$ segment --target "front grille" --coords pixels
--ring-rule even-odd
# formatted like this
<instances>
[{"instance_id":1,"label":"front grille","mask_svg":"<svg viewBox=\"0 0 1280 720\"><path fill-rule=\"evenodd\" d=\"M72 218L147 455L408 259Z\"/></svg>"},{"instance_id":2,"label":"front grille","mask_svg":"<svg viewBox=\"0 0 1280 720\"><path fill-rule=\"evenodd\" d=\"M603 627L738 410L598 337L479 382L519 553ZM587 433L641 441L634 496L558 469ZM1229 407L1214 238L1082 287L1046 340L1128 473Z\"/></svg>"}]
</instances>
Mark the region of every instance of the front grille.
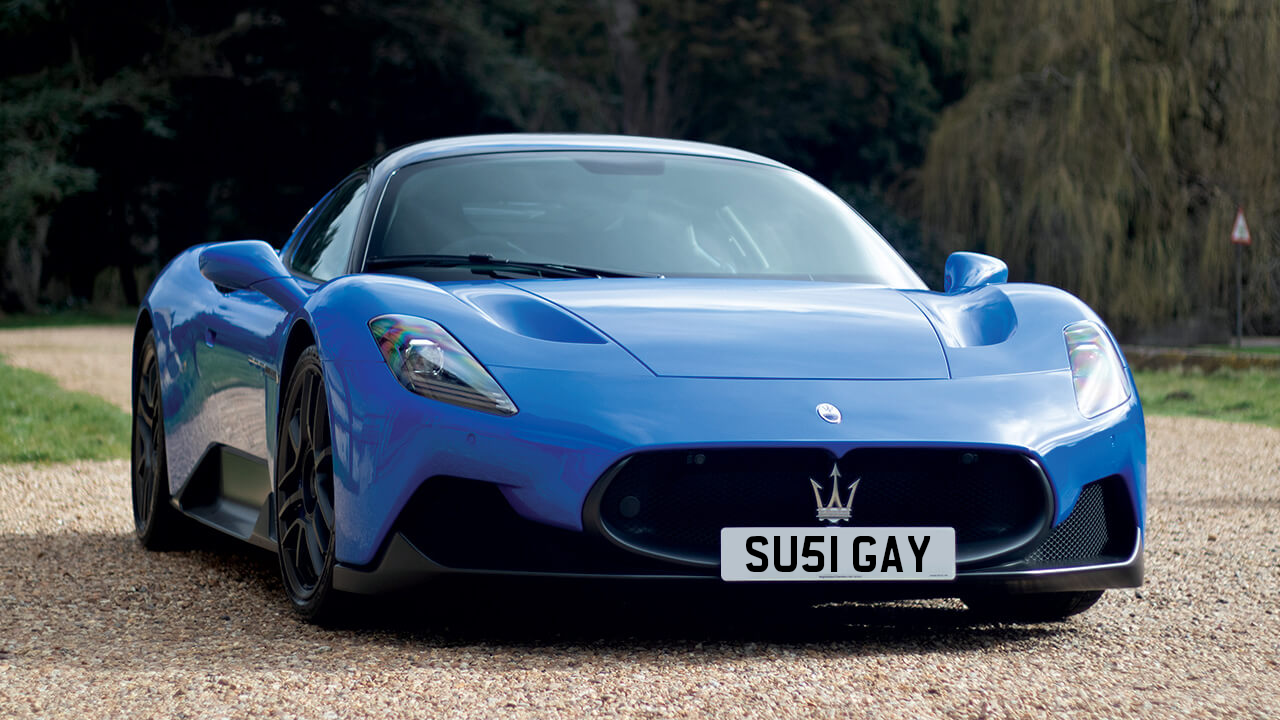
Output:
<instances>
[{"instance_id":1,"label":"front grille","mask_svg":"<svg viewBox=\"0 0 1280 720\"><path fill-rule=\"evenodd\" d=\"M1122 559L1131 551L1135 540L1136 527L1130 514L1131 507L1121 478L1115 477L1091 483L1084 487L1072 511L1066 519L1051 531L1045 539L1025 560L1026 565L1039 567L1078 564L1091 564Z\"/></svg>"},{"instance_id":2,"label":"front grille","mask_svg":"<svg viewBox=\"0 0 1280 720\"><path fill-rule=\"evenodd\" d=\"M636 454L607 474L588 501L586 521L623 546L647 555L705 565L718 563L721 527L810 527L831 526L817 517L818 506L830 503L834 467L839 477L839 504L847 502L849 485L857 481L849 519L838 524L846 526L934 526L955 528L958 563L972 563L1010 554L1038 538L1047 528L1053 508L1049 485L1038 465L1025 456L999 451L955 449L868 448L851 451L838 461L821 449L772 449L664 451ZM821 485L815 499L814 481Z\"/></svg>"}]
</instances>

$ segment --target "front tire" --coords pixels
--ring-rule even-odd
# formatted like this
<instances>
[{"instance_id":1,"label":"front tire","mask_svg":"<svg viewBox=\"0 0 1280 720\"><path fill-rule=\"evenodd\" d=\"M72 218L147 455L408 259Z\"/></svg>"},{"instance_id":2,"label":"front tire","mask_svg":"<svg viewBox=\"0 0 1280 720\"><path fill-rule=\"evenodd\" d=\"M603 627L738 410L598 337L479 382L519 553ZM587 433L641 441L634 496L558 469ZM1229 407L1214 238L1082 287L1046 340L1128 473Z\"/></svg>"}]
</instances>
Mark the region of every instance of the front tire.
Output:
<instances>
[{"instance_id":1,"label":"front tire","mask_svg":"<svg viewBox=\"0 0 1280 720\"><path fill-rule=\"evenodd\" d=\"M134 377L133 421L131 439L131 471L132 501L136 537L147 550L170 549L181 544L185 539L182 517L171 505L168 485L167 462L159 366L154 331L148 332L139 351Z\"/></svg>"},{"instance_id":2,"label":"front tire","mask_svg":"<svg viewBox=\"0 0 1280 720\"><path fill-rule=\"evenodd\" d=\"M332 588L335 557L335 528L333 464L330 425L323 368L318 351L312 346L303 351L292 372L284 395L277 448L275 492L277 550L285 591L295 611L312 622L322 623L333 619L345 598Z\"/></svg>"},{"instance_id":3,"label":"front tire","mask_svg":"<svg viewBox=\"0 0 1280 720\"><path fill-rule=\"evenodd\" d=\"M1035 593L1020 594L995 592L970 595L961 598L970 609L982 617L1002 621L1027 623L1061 621L1085 611L1097 603L1104 592L1098 591Z\"/></svg>"}]
</instances>

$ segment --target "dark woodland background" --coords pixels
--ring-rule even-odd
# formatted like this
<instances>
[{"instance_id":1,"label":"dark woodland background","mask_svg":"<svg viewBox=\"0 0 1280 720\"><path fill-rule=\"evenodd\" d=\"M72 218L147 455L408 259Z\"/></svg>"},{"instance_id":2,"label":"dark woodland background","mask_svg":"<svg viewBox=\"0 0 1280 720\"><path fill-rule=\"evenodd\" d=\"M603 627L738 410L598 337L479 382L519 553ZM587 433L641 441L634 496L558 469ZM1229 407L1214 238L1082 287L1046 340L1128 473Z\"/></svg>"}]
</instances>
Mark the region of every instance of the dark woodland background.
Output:
<instances>
[{"instance_id":1,"label":"dark woodland background","mask_svg":"<svg viewBox=\"0 0 1280 720\"><path fill-rule=\"evenodd\" d=\"M1237 205L1244 205L1255 243L1245 251L1245 332L1280 334L1280 140L1280 3L1221 0L577 0L280 0L276 2L169 0L5 0L0 12L0 312L134 304L166 260L193 243L253 237L280 244L308 208L348 170L397 145L433 137L499 131L585 131L654 135L718 142L770 155L820 179L865 214L935 287L947 252L970 248L1006 259L1013 279L1058 284L1092 303L1124 338L1224 338L1233 325L1234 253L1227 239Z\"/></svg>"}]
</instances>

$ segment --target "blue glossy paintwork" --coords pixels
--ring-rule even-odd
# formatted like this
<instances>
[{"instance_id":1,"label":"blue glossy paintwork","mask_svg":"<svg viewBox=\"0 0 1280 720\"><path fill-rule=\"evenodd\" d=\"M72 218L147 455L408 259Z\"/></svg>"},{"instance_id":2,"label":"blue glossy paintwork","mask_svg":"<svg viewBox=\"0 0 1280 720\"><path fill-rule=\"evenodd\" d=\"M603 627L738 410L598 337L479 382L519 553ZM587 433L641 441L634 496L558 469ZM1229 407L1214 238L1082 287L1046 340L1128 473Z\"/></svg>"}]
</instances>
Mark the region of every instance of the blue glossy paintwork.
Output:
<instances>
[{"instance_id":1,"label":"blue glossy paintwork","mask_svg":"<svg viewBox=\"0 0 1280 720\"><path fill-rule=\"evenodd\" d=\"M983 254L963 251L952 253L948 258L944 267L944 291L949 293L970 290L986 285L1006 282L1008 278L1008 269L1006 264L999 259Z\"/></svg>"},{"instance_id":2,"label":"blue glossy paintwork","mask_svg":"<svg viewBox=\"0 0 1280 720\"><path fill-rule=\"evenodd\" d=\"M1114 474L1126 478L1140 527L1145 516L1145 432L1136 393L1121 407L1088 421L1077 408L1061 330L1073 321L1098 319L1082 302L1059 290L1037 285L991 284L947 294L846 284L722 279L588 279L429 283L397 276L350 274L322 285L278 275L259 248L195 247L175 259L158 277L143 305L155 327L162 377L171 490L177 493L209 446L223 442L272 464L280 386L270 374L280 371L290 331L305 327L315 338L324 364L333 429L339 562L360 566L373 560L400 508L425 479L442 474L497 483L520 515L558 527L580 529L585 495L602 472L626 454L651 447L814 446L839 454L862 445L957 445L1011 448L1041 460L1055 492L1055 523L1067 517L1084 484ZM388 369L367 327L371 318L390 313L428 318L442 325L485 365L520 409L516 416L500 417L428 400L403 388ZM397 166L435 156L538 147L646 147L671 152L701 152L707 146L613 138L507 136L423 144L395 152L374 165L371 176L376 189ZM223 294L200 272L203 252L205 269L227 280L232 272L247 289ZM828 424L813 409L822 402L838 405L845 421ZM359 232L367 232L372 202ZM246 266L265 275L255 282Z\"/></svg>"},{"instance_id":3,"label":"blue glossy paintwork","mask_svg":"<svg viewBox=\"0 0 1280 720\"><path fill-rule=\"evenodd\" d=\"M276 251L267 243L257 240L245 240L210 245L200 250L198 263L201 274L209 281L225 289L254 291L267 297L283 308L293 310L305 301L306 296L281 261Z\"/></svg>"},{"instance_id":4,"label":"blue glossy paintwork","mask_svg":"<svg viewBox=\"0 0 1280 720\"><path fill-rule=\"evenodd\" d=\"M198 263L201 274L210 281L229 289L248 289L255 284L271 278L281 278L290 276L275 250L261 240L243 240L215 244L206 247L200 252Z\"/></svg>"},{"instance_id":5,"label":"blue glossy paintwork","mask_svg":"<svg viewBox=\"0 0 1280 720\"><path fill-rule=\"evenodd\" d=\"M936 333L922 312L899 292L886 288L845 284L749 280L730 282L689 279L603 279L575 282L531 281L512 284L570 311L617 342L657 375L670 377L886 379L947 378L947 363Z\"/></svg>"}]
</instances>

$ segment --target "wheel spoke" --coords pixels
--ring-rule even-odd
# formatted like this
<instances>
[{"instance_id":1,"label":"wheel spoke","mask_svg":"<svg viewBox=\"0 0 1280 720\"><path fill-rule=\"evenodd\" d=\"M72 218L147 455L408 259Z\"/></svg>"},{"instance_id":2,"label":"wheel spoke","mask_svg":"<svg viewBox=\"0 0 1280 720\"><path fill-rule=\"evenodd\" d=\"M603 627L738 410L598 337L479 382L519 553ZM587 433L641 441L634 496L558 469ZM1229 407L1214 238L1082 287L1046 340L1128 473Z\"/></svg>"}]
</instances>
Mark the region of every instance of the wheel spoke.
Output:
<instances>
[{"instance_id":1,"label":"wheel spoke","mask_svg":"<svg viewBox=\"0 0 1280 720\"><path fill-rule=\"evenodd\" d=\"M306 526L303 533L306 541L307 549L311 562L311 566L316 578L320 577L324 569L325 558L319 542L316 529L313 523Z\"/></svg>"},{"instance_id":2,"label":"wheel spoke","mask_svg":"<svg viewBox=\"0 0 1280 720\"><path fill-rule=\"evenodd\" d=\"M139 379L139 386L140 392L139 399L141 408L145 410L148 415L153 415L155 408L155 396L158 385L154 363L149 363L143 371L142 375Z\"/></svg>"},{"instance_id":3,"label":"wheel spoke","mask_svg":"<svg viewBox=\"0 0 1280 720\"><path fill-rule=\"evenodd\" d=\"M291 536L293 540L293 550L292 563L296 574L301 572L305 569L303 556L307 553L305 539L306 533L300 518L295 524L297 529L291 532ZM300 575L298 579L300 583L302 579Z\"/></svg>"},{"instance_id":4,"label":"wheel spoke","mask_svg":"<svg viewBox=\"0 0 1280 720\"><path fill-rule=\"evenodd\" d=\"M153 460L158 459L158 448L162 447L163 439L163 425L159 422L154 422L151 428L149 452Z\"/></svg>"},{"instance_id":5,"label":"wheel spoke","mask_svg":"<svg viewBox=\"0 0 1280 720\"><path fill-rule=\"evenodd\" d=\"M324 395L323 383L317 382L314 387L309 418L312 443L317 446L327 444L327 416Z\"/></svg>"},{"instance_id":6,"label":"wheel spoke","mask_svg":"<svg viewBox=\"0 0 1280 720\"><path fill-rule=\"evenodd\" d=\"M153 428L153 420L147 416L144 412L139 412L135 414L135 426L139 432L139 436L145 437L151 435Z\"/></svg>"},{"instance_id":7,"label":"wheel spoke","mask_svg":"<svg viewBox=\"0 0 1280 720\"><path fill-rule=\"evenodd\" d=\"M300 547L300 543L299 536L304 532L303 523L303 518L299 516L288 520L280 537L280 543L282 547L288 547L292 541L295 550Z\"/></svg>"},{"instance_id":8,"label":"wheel spoke","mask_svg":"<svg viewBox=\"0 0 1280 720\"><path fill-rule=\"evenodd\" d=\"M320 520L324 523L325 529L331 532L335 526L334 512L329 489L324 482L318 483L318 490L316 500L320 516Z\"/></svg>"},{"instance_id":9,"label":"wheel spoke","mask_svg":"<svg viewBox=\"0 0 1280 720\"><path fill-rule=\"evenodd\" d=\"M301 445L301 426L299 415L294 415L289 419L288 426L288 436L291 448L297 453Z\"/></svg>"},{"instance_id":10,"label":"wheel spoke","mask_svg":"<svg viewBox=\"0 0 1280 720\"><path fill-rule=\"evenodd\" d=\"M135 478L135 507L138 511L137 520L144 525L150 516L151 506L149 501L155 484L153 474L149 468L145 469L140 468Z\"/></svg>"},{"instance_id":11,"label":"wheel spoke","mask_svg":"<svg viewBox=\"0 0 1280 720\"><path fill-rule=\"evenodd\" d=\"M317 473L328 473L331 467L332 459L332 448L327 446L325 447L316 447L313 451L313 460Z\"/></svg>"},{"instance_id":12,"label":"wheel spoke","mask_svg":"<svg viewBox=\"0 0 1280 720\"><path fill-rule=\"evenodd\" d=\"M311 435L312 431L310 420L312 412L312 379L309 373L303 381L300 396L299 422L301 433L301 438L309 444L313 439Z\"/></svg>"},{"instance_id":13,"label":"wheel spoke","mask_svg":"<svg viewBox=\"0 0 1280 720\"><path fill-rule=\"evenodd\" d=\"M280 502L278 514L282 521L286 521L298 519L302 515L296 509L302 506L303 498L303 490L299 488L286 498Z\"/></svg>"},{"instance_id":14,"label":"wheel spoke","mask_svg":"<svg viewBox=\"0 0 1280 720\"><path fill-rule=\"evenodd\" d=\"M137 416L135 424L139 457L149 460L152 452L153 434L153 430L145 421L141 416Z\"/></svg>"},{"instance_id":15,"label":"wheel spoke","mask_svg":"<svg viewBox=\"0 0 1280 720\"><path fill-rule=\"evenodd\" d=\"M297 453L289 453L292 457L291 461L285 469L280 472L281 486L301 486L301 481L297 476L300 472L300 461L302 456Z\"/></svg>"}]
</instances>

